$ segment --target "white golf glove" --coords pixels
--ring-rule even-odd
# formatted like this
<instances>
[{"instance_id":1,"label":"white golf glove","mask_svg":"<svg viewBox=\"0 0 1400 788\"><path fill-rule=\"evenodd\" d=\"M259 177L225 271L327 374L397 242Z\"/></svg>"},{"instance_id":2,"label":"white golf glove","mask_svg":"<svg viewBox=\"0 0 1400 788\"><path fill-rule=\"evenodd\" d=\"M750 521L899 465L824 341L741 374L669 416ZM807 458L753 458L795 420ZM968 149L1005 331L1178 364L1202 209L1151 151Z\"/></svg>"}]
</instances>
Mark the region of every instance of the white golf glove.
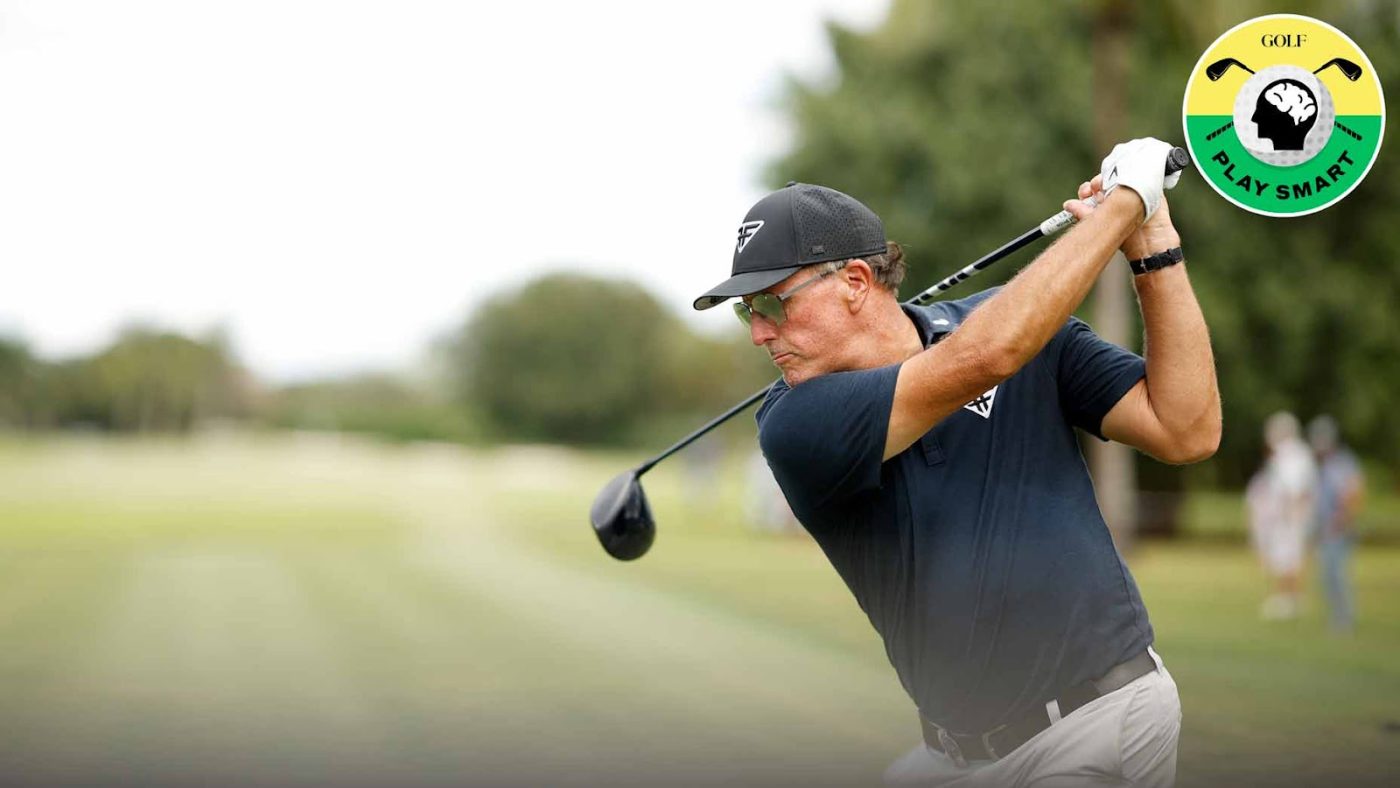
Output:
<instances>
[{"instance_id":1,"label":"white golf glove","mask_svg":"<svg viewBox=\"0 0 1400 788\"><path fill-rule=\"evenodd\" d=\"M1180 171L1165 177L1166 159L1174 146L1154 138L1140 138L1116 145L1102 163L1103 189L1106 195L1118 186L1125 186L1133 190L1142 200L1145 210L1144 222L1153 215L1161 203L1163 190L1173 188L1180 179Z\"/></svg>"}]
</instances>

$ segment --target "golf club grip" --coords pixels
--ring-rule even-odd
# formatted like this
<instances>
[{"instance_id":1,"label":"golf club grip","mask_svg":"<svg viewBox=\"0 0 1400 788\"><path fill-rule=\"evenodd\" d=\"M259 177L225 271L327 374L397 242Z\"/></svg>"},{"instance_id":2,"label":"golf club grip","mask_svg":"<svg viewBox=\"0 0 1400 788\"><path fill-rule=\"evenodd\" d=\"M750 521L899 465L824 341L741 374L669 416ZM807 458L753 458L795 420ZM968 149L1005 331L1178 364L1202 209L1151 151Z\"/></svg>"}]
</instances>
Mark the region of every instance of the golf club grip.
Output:
<instances>
[{"instance_id":1,"label":"golf club grip","mask_svg":"<svg viewBox=\"0 0 1400 788\"><path fill-rule=\"evenodd\" d=\"M1042 222L1039 227L1041 237L1053 235L1078 221L1066 210L1058 213ZM1190 155L1186 150L1180 147L1172 147L1167 156L1164 171L1164 176L1170 176L1186 168L1190 163ZM1086 202L1092 206L1097 205L1096 198L1090 197Z\"/></svg>"},{"instance_id":2,"label":"golf club grip","mask_svg":"<svg viewBox=\"0 0 1400 788\"><path fill-rule=\"evenodd\" d=\"M1189 153L1183 148L1174 146L1167 156L1165 171L1165 175L1170 175L1185 169L1189 165L1191 161Z\"/></svg>"}]
</instances>

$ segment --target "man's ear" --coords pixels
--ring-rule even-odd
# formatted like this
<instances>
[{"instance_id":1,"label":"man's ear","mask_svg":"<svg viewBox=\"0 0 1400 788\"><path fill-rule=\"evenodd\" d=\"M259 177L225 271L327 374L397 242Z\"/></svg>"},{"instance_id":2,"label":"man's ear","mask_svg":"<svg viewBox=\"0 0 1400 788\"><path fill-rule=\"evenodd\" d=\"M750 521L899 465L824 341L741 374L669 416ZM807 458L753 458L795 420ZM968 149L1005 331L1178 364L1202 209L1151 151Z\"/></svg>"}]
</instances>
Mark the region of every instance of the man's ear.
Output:
<instances>
[{"instance_id":1,"label":"man's ear","mask_svg":"<svg viewBox=\"0 0 1400 788\"><path fill-rule=\"evenodd\" d=\"M846 286L846 295L849 309L853 313L858 312L862 308L876 283L875 274L867 262L858 258L851 260L838 272Z\"/></svg>"}]
</instances>

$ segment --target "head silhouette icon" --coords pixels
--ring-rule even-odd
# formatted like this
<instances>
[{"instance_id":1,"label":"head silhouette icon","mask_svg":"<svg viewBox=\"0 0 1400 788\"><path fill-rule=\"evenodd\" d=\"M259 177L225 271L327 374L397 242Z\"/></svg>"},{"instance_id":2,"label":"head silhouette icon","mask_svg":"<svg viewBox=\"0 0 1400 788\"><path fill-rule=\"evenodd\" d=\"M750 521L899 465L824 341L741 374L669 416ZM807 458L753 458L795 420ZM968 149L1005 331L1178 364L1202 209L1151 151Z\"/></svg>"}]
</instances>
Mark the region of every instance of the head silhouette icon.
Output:
<instances>
[{"instance_id":1,"label":"head silhouette icon","mask_svg":"<svg viewBox=\"0 0 1400 788\"><path fill-rule=\"evenodd\" d=\"M1260 94L1251 121L1257 125L1259 138L1271 140L1275 151L1303 150L1305 138L1316 122L1318 105L1312 90L1300 81L1285 78L1270 83Z\"/></svg>"}]
</instances>

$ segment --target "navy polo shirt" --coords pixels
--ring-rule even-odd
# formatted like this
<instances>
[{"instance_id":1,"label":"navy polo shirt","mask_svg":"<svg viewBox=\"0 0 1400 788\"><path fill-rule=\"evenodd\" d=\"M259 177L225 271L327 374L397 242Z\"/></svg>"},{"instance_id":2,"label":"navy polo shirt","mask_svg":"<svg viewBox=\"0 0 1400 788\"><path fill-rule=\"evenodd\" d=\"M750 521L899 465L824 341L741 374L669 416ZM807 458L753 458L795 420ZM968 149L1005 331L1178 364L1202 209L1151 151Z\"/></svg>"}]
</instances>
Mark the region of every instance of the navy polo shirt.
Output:
<instances>
[{"instance_id":1,"label":"navy polo shirt","mask_svg":"<svg viewBox=\"0 0 1400 788\"><path fill-rule=\"evenodd\" d=\"M1154 635L1136 584L1116 550L1097 505L1091 480L1076 440L1075 426L1099 437L1102 418L1146 372L1142 358L1100 339L1083 321L1071 318L1033 360L1004 382L946 418L901 454L881 462L899 365L824 375L790 388L779 380L757 413L761 449L796 516L817 541L883 639L902 684L926 718L954 732L980 733L1012 720L1079 683L1099 676L1152 643ZM905 309L927 346L953 330L992 290L961 300Z\"/></svg>"}]
</instances>

